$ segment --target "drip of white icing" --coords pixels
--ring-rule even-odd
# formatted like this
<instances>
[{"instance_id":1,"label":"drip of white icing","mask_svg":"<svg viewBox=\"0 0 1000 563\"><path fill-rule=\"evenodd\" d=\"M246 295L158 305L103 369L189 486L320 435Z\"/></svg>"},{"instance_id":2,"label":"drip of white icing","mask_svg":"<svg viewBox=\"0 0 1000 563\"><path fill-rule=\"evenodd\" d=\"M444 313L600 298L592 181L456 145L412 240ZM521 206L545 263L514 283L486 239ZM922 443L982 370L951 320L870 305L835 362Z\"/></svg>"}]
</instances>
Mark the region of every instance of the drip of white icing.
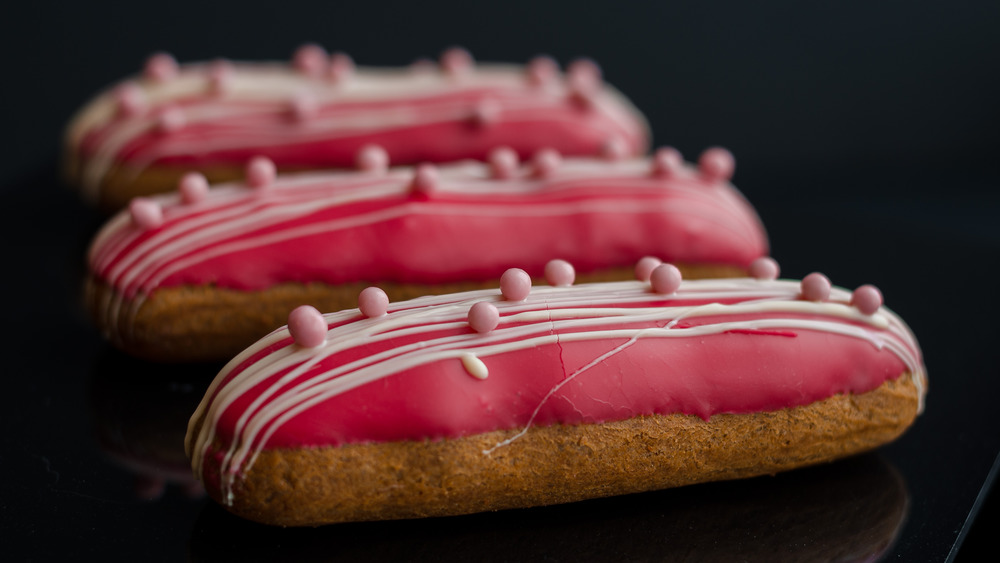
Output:
<instances>
[{"instance_id":1,"label":"drip of white icing","mask_svg":"<svg viewBox=\"0 0 1000 563\"><path fill-rule=\"evenodd\" d=\"M461 361L465 370L472 376L478 379L483 380L487 378L489 374L488 368L483 361L478 358L475 354L469 353L461 355Z\"/></svg>"}]
</instances>

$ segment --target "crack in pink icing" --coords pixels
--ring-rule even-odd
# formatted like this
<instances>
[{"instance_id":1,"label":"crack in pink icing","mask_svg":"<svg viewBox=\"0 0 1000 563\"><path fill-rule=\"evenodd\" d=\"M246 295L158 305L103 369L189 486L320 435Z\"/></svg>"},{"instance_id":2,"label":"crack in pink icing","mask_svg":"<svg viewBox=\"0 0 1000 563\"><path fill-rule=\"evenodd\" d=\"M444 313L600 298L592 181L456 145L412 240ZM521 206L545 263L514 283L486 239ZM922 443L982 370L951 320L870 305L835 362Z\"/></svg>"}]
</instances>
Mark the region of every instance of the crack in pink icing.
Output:
<instances>
[{"instance_id":1,"label":"crack in pink icing","mask_svg":"<svg viewBox=\"0 0 1000 563\"><path fill-rule=\"evenodd\" d=\"M524 159L545 146L569 155L598 155L611 138L624 146L630 156L643 153L649 145L648 127L639 111L610 86L599 84L584 107L574 97L571 81L561 78L535 85L524 67L480 63L458 78L443 72L421 72L411 69L360 68L343 82L314 77L281 63L229 63L224 91L213 87L213 63L194 63L180 66L176 75L166 80L130 79L98 96L80 112L68 128L67 139L85 158L84 185L87 193L94 196L103 177L117 164L126 164L136 173L149 166L166 165L193 168L242 164L254 156L268 156L280 167L353 167L357 150L370 143L387 149L392 163L447 162L470 158L482 160L496 146L510 146Z\"/></svg>"},{"instance_id":2,"label":"crack in pink icing","mask_svg":"<svg viewBox=\"0 0 1000 563\"><path fill-rule=\"evenodd\" d=\"M864 393L908 371L923 398L923 368L919 345L905 324L886 307L869 316L850 305L851 293L834 286L829 302L804 301L797 281L732 279L684 281L675 295L656 295L645 281L534 288L526 301L506 301L495 289L432 297L390 304L387 316L366 319L355 309L324 315L329 328L325 342L316 349L296 345L285 328L277 330L234 358L215 379L193 418L185 444L196 472L204 481L203 466L210 457L218 460L223 482L211 484L229 494L237 474L248 469L263 449L329 446L356 443L452 438L503 429L622 420L642 414L691 414L706 418L718 413L750 413L804 405L841 393ZM499 326L482 335L468 325L469 308L485 300L500 310ZM468 369L470 357L483 363L477 373ZM205 418L198 434L192 433L199 418Z\"/></svg>"},{"instance_id":3,"label":"crack in pink icing","mask_svg":"<svg viewBox=\"0 0 1000 563\"><path fill-rule=\"evenodd\" d=\"M595 159L566 159L557 170L539 179L526 167L518 168L513 179L491 179L488 165L471 162L439 168L433 191L412 191L413 169L399 168L380 174L346 172L287 175L262 188L250 189L240 185L215 186L202 200L188 204L177 194L157 198L162 218L154 228L143 228L125 211L113 218L94 240L88 259L92 273L129 299L166 287L209 284L241 290L260 290L278 283L320 281L332 284L362 281L433 283L492 279L516 263L533 276L542 276L546 262L555 257L567 259L581 272L626 265L646 255L657 255L668 261L745 266L767 252L767 237L753 209L729 182L706 179L693 169L682 169L667 178L651 176L649 160L608 162Z\"/></svg>"}]
</instances>

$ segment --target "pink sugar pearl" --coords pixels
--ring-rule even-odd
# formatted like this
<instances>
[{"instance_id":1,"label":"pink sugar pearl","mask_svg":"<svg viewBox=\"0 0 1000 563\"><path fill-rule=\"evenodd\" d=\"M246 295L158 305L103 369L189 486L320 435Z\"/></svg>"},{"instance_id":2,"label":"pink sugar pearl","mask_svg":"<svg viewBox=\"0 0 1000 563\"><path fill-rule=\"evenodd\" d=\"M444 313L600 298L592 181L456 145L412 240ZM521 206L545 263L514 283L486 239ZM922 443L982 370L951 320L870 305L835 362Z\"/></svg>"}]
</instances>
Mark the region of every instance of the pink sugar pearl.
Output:
<instances>
[{"instance_id":1,"label":"pink sugar pearl","mask_svg":"<svg viewBox=\"0 0 1000 563\"><path fill-rule=\"evenodd\" d=\"M528 297L531 287L531 281L530 277L524 270L516 268L510 268L504 272L500 280L500 286L501 292L505 299L509 301L523 301Z\"/></svg>"},{"instance_id":2,"label":"pink sugar pearl","mask_svg":"<svg viewBox=\"0 0 1000 563\"><path fill-rule=\"evenodd\" d=\"M682 276L680 271L675 265L664 263L657 266L652 271L650 275L650 282L654 291L659 294L673 294L679 289L682 281Z\"/></svg>"},{"instance_id":3,"label":"pink sugar pearl","mask_svg":"<svg viewBox=\"0 0 1000 563\"><path fill-rule=\"evenodd\" d=\"M297 121L307 121L315 117L319 111L319 104L314 96L307 92L303 92L294 96L289 102L289 111L292 118Z\"/></svg>"},{"instance_id":4,"label":"pink sugar pearl","mask_svg":"<svg viewBox=\"0 0 1000 563\"><path fill-rule=\"evenodd\" d=\"M329 66L329 76L332 81L340 83L348 80L354 75L356 68L353 59L345 53L339 52L331 54Z\"/></svg>"},{"instance_id":5,"label":"pink sugar pearl","mask_svg":"<svg viewBox=\"0 0 1000 563\"><path fill-rule=\"evenodd\" d=\"M308 348L316 348L325 343L328 327L323 315L314 307L307 304L296 308L289 314L288 323L288 329L296 344Z\"/></svg>"},{"instance_id":6,"label":"pink sugar pearl","mask_svg":"<svg viewBox=\"0 0 1000 563\"><path fill-rule=\"evenodd\" d=\"M134 117L145 113L148 108L148 104L143 89L133 82L129 82L122 85L115 90L115 99L118 107L118 111L124 116L129 117Z\"/></svg>"},{"instance_id":7,"label":"pink sugar pearl","mask_svg":"<svg viewBox=\"0 0 1000 563\"><path fill-rule=\"evenodd\" d=\"M519 164L518 154L512 149L508 147L500 147L490 152L489 159L492 174L494 178L501 179L510 179L516 174Z\"/></svg>"},{"instance_id":8,"label":"pink sugar pearl","mask_svg":"<svg viewBox=\"0 0 1000 563\"><path fill-rule=\"evenodd\" d=\"M439 177L437 169L433 164L425 163L417 166L415 170L411 186L411 191L417 194L428 195L433 193L437 188L439 181Z\"/></svg>"},{"instance_id":9,"label":"pink sugar pearl","mask_svg":"<svg viewBox=\"0 0 1000 563\"><path fill-rule=\"evenodd\" d=\"M719 147L713 147L704 151L700 157L698 163L699 169L702 175L707 178L712 180L723 181L731 179L734 173L735 167L735 161L733 155L726 149Z\"/></svg>"},{"instance_id":10,"label":"pink sugar pearl","mask_svg":"<svg viewBox=\"0 0 1000 563\"><path fill-rule=\"evenodd\" d=\"M134 223L141 229L153 229L162 225L164 220L162 209L159 203L153 200L142 197L135 197L129 204L129 212Z\"/></svg>"},{"instance_id":11,"label":"pink sugar pearl","mask_svg":"<svg viewBox=\"0 0 1000 563\"><path fill-rule=\"evenodd\" d=\"M386 150L380 146L376 145L366 145L357 153L356 162L358 168L363 171L382 173L388 169L389 161L389 156Z\"/></svg>"},{"instance_id":12,"label":"pink sugar pearl","mask_svg":"<svg viewBox=\"0 0 1000 563\"><path fill-rule=\"evenodd\" d=\"M248 163L246 169L246 182L250 187L257 188L265 187L273 183L276 178L276 168L274 163L267 157L259 156L251 159Z\"/></svg>"},{"instance_id":13,"label":"pink sugar pearl","mask_svg":"<svg viewBox=\"0 0 1000 563\"><path fill-rule=\"evenodd\" d=\"M145 64L143 74L147 78L157 82L166 82L172 80L179 74L179 66L175 58L168 53L160 52L152 55L148 58Z\"/></svg>"},{"instance_id":14,"label":"pink sugar pearl","mask_svg":"<svg viewBox=\"0 0 1000 563\"><path fill-rule=\"evenodd\" d=\"M473 122L480 127L485 127L497 122L500 118L503 109L498 101L491 99L485 99L478 102L473 109Z\"/></svg>"},{"instance_id":15,"label":"pink sugar pearl","mask_svg":"<svg viewBox=\"0 0 1000 563\"><path fill-rule=\"evenodd\" d=\"M465 74L471 71L475 67L475 62L470 52L463 48L459 47L452 47L443 52L440 58L440 66L448 75L457 76Z\"/></svg>"},{"instance_id":16,"label":"pink sugar pearl","mask_svg":"<svg viewBox=\"0 0 1000 563\"><path fill-rule=\"evenodd\" d=\"M881 291L874 285L867 284L859 287L852 293L851 301L851 305L855 306L859 311L866 315L871 315L878 311L883 303L883 297Z\"/></svg>"},{"instance_id":17,"label":"pink sugar pearl","mask_svg":"<svg viewBox=\"0 0 1000 563\"><path fill-rule=\"evenodd\" d=\"M387 313L389 303L389 299L387 295L382 289L373 286L365 289L360 292L358 300L360 310L363 315L370 318L375 318L383 316Z\"/></svg>"},{"instance_id":18,"label":"pink sugar pearl","mask_svg":"<svg viewBox=\"0 0 1000 563\"><path fill-rule=\"evenodd\" d=\"M656 150L653 156L652 163L652 175L660 177L670 177L683 167L683 158L680 152L676 149L672 147L663 147Z\"/></svg>"},{"instance_id":19,"label":"pink sugar pearl","mask_svg":"<svg viewBox=\"0 0 1000 563\"><path fill-rule=\"evenodd\" d=\"M553 83L558 75L559 71L559 65L553 58L546 56L540 56L531 60L527 66L527 73L529 82L533 85L537 86L541 86Z\"/></svg>"},{"instance_id":20,"label":"pink sugar pearl","mask_svg":"<svg viewBox=\"0 0 1000 563\"><path fill-rule=\"evenodd\" d=\"M635 275L637 280L644 282L648 282L652 272L655 268L663 263L661 259L651 256L645 256L638 261L635 267Z\"/></svg>"},{"instance_id":21,"label":"pink sugar pearl","mask_svg":"<svg viewBox=\"0 0 1000 563\"><path fill-rule=\"evenodd\" d=\"M293 67L300 72L309 76L315 77L321 75L326 67L328 58L326 50L319 45L310 43L303 45L297 49L293 56L292 63Z\"/></svg>"},{"instance_id":22,"label":"pink sugar pearl","mask_svg":"<svg viewBox=\"0 0 1000 563\"><path fill-rule=\"evenodd\" d=\"M186 123L186 118L183 110L177 107L167 107L160 112L157 121L157 128L160 133L167 134L179 131L185 127Z\"/></svg>"},{"instance_id":23,"label":"pink sugar pearl","mask_svg":"<svg viewBox=\"0 0 1000 563\"><path fill-rule=\"evenodd\" d=\"M801 283L801 293L803 298L809 301L825 301L830 297L831 282L825 275L815 272L804 277Z\"/></svg>"},{"instance_id":24,"label":"pink sugar pearl","mask_svg":"<svg viewBox=\"0 0 1000 563\"><path fill-rule=\"evenodd\" d=\"M549 178L557 172L562 162L562 158L560 154L557 150L550 148L544 148L536 152L532 159L532 163L534 170L534 175L539 178Z\"/></svg>"},{"instance_id":25,"label":"pink sugar pearl","mask_svg":"<svg viewBox=\"0 0 1000 563\"><path fill-rule=\"evenodd\" d=\"M626 142L622 137L615 136L608 139L602 144L601 153L604 158L611 161L619 161L625 159L628 155L628 146Z\"/></svg>"},{"instance_id":26,"label":"pink sugar pearl","mask_svg":"<svg viewBox=\"0 0 1000 563\"><path fill-rule=\"evenodd\" d=\"M776 280L780 272L780 268L777 262L773 259L769 257L760 257L752 262L749 267L749 274L752 278L760 280Z\"/></svg>"},{"instance_id":27,"label":"pink sugar pearl","mask_svg":"<svg viewBox=\"0 0 1000 563\"><path fill-rule=\"evenodd\" d=\"M228 60L220 59L212 63L208 71L208 77L210 90L216 94L222 94L226 92L230 89L235 78L235 69L232 63Z\"/></svg>"},{"instance_id":28,"label":"pink sugar pearl","mask_svg":"<svg viewBox=\"0 0 1000 563\"><path fill-rule=\"evenodd\" d=\"M488 333L498 326L500 315L496 306L488 302L482 301L474 304L470 309L468 315L468 323L473 330L479 333Z\"/></svg>"},{"instance_id":29,"label":"pink sugar pearl","mask_svg":"<svg viewBox=\"0 0 1000 563\"><path fill-rule=\"evenodd\" d=\"M583 58L571 62L567 68L567 74L568 80L572 88L579 91L589 93L595 91L600 85L602 81L602 72L600 67L597 63L590 59Z\"/></svg>"},{"instance_id":30,"label":"pink sugar pearl","mask_svg":"<svg viewBox=\"0 0 1000 563\"><path fill-rule=\"evenodd\" d=\"M554 259L547 263L544 270L544 275L547 282L553 286L568 286L572 285L575 279L575 269L569 262L559 259Z\"/></svg>"},{"instance_id":31,"label":"pink sugar pearl","mask_svg":"<svg viewBox=\"0 0 1000 563\"><path fill-rule=\"evenodd\" d=\"M196 172L189 172L183 176L178 185L178 190L180 193L182 203L189 204L197 203L204 200L209 191L209 185L207 179L203 174Z\"/></svg>"}]
</instances>

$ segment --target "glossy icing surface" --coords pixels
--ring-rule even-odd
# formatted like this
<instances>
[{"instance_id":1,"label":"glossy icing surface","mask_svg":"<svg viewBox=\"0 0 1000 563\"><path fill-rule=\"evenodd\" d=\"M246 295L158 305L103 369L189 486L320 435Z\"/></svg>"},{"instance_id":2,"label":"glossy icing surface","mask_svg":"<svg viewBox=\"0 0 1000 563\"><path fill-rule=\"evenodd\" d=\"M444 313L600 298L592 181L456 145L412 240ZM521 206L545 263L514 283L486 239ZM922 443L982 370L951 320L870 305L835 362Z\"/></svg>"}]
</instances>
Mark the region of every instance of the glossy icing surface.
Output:
<instances>
[{"instance_id":1,"label":"glossy icing surface","mask_svg":"<svg viewBox=\"0 0 1000 563\"><path fill-rule=\"evenodd\" d=\"M644 117L621 95L601 81L599 73L584 65L571 65L564 74L540 59L527 66L478 64L446 52L441 65L426 64L397 69L354 67L350 60L316 51L298 55L293 63L236 63L221 61L170 66L161 56L151 58L144 76L131 78L99 95L78 114L67 130L67 143L83 157L82 183L85 193L95 197L104 176L120 164L137 174L149 166L164 165L194 169L223 165L240 166L253 156L264 155L283 168L352 167L359 148L374 143L386 148L393 164L483 159L494 146L510 146L524 159L544 146L572 155L597 155L611 141L633 156L645 152L650 139Z\"/></svg>"},{"instance_id":2,"label":"glossy icing surface","mask_svg":"<svg viewBox=\"0 0 1000 563\"><path fill-rule=\"evenodd\" d=\"M197 475L210 457L225 479L222 488L229 491L236 474L251 467L258 452L271 448L334 446L342 444L449 438L503 429L622 420L643 414L690 414L705 418L720 413L748 413L804 405L841 393L863 393L908 372L923 395L923 365L917 341L903 322L884 306L869 316L850 304L852 293L834 286L827 302L805 301L799 281L731 279L684 281L674 294L657 294L648 282L622 282L561 287L533 287L525 301L510 300L494 289L390 303L387 315L370 319L354 309L325 315L328 329L324 343L310 349L296 343L283 327L234 358L217 376L192 419L186 442ZM500 314L496 327L476 330L474 309L482 302L494 306ZM484 452L485 456L519 438L517 434ZM205 421L195 435L195 423L203 416Z\"/></svg>"},{"instance_id":3,"label":"glossy icing surface","mask_svg":"<svg viewBox=\"0 0 1000 563\"><path fill-rule=\"evenodd\" d=\"M241 185L217 186L193 201L179 193L143 201L142 212L120 212L96 237L88 254L91 272L129 300L163 287L210 284L242 290L260 290L277 283L321 281L331 284L362 281L379 282L435 283L493 279L515 264L540 277L549 259L566 258L581 272L627 265L647 254L678 262L745 266L767 252L767 238L753 209L729 182L705 179L695 168L680 167L667 177L651 175L649 160L564 159L557 170L540 179L531 165L518 166L508 179L493 178L490 165L471 162L437 168L394 168L384 172L344 172L285 175L254 189Z\"/></svg>"}]
</instances>

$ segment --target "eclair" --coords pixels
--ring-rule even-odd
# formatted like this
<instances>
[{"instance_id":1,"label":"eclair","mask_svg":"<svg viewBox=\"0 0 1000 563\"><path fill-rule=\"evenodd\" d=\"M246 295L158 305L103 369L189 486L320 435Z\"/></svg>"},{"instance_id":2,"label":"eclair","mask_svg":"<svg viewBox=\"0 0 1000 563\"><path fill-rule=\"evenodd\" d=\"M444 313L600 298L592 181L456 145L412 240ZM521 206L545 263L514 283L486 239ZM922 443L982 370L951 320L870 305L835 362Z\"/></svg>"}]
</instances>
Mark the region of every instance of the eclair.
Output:
<instances>
[{"instance_id":1,"label":"eclair","mask_svg":"<svg viewBox=\"0 0 1000 563\"><path fill-rule=\"evenodd\" d=\"M376 283L394 300L487 287L508 268L518 266L540 280L548 261L559 258L573 263L582 280L630 279L634 262L648 255L680 265L687 277L745 276L750 262L768 253L767 237L755 210L729 181L735 164L727 150L715 148L704 151L697 166L685 164L675 149L661 149L651 158L563 158L552 149L540 150L530 162L521 163L511 148L496 149L485 163L471 161L450 165L388 168L385 150L369 146L357 159L365 165L360 170L275 175L275 166L265 158L252 159L243 182L209 187L203 175L187 174L173 194L136 199L102 228L90 246L86 303L96 323L113 343L136 357L164 361L225 361L286 321L289 311L304 303L329 312L353 306L359 290Z\"/></svg>"},{"instance_id":2,"label":"eclair","mask_svg":"<svg viewBox=\"0 0 1000 563\"><path fill-rule=\"evenodd\" d=\"M294 310L287 323L233 358L215 378L190 422L185 445L195 473L212 498L240 517L278 526L312 526L339 522L430 517L536 506L775 473L875 449L899 437L922 411L927 380L918 343L906 324L882 303L882 293L871 284L847 291L817 272L798 281L777 279L777 264L765 257L752 264L753 277L686 281L672 264L638 264L636 281L576 284L572 265L560 260L547 267L547 286L534 285L525 271L513 268L502 275L498 288L392 302L375 286L361 292L357 308L322 315L310 306Z\"/></svg>"},{"instance_id":3,"label":"eclair","mask_svg":"<svg viewBox=\"0 0 1000 563\"><path fill-rule=\"evenodd\" d=\"M69 184L78 186L85 198L108 210L119 209L135 196L172 191L184 172L199 171L214 183L239 178L248 159L265 155L282 171L353 167L360 148L374 143L384 148L395 165L436 163L485 158L494 147L508 146L524 159L545 146L571 156L621 155L638 156L647 152L650 134L645 118L623 95L603 81L599 67L587 58L571 62L563 72L552 58L538 57L526 65L476 63L468 52L457 48L446 51L437 64L422 60L408 68L357 67L343 52L329 55L320 47L306 44L287 62L234 62L223 60L182 65L165 52L150 57L141 73L110 87L81 108L65 130L64 171Z\"/></svg>"}]
</instances>

